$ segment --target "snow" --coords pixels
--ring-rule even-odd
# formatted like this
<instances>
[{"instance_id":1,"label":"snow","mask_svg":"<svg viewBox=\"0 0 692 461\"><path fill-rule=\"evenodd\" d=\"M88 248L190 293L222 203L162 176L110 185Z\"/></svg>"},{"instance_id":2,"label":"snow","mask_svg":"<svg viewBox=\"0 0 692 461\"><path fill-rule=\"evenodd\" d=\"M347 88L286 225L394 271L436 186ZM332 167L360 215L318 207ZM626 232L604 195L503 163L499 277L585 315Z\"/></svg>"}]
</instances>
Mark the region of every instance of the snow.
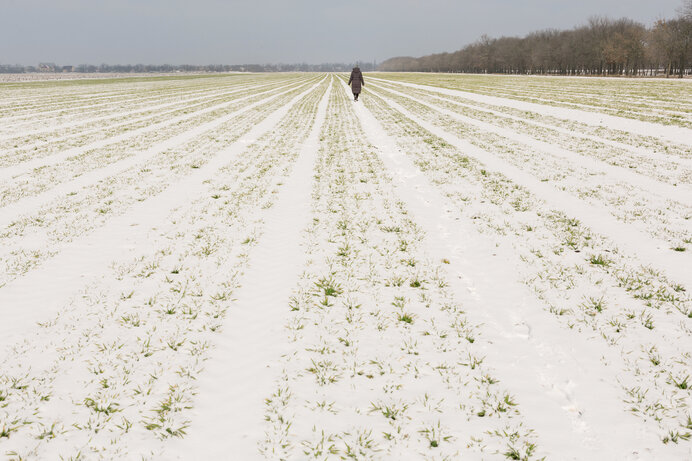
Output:
<instances>
[{"instance_id":1,"label":"snow","mask_svg":"<svg viewBox=\"0 0 692 461\"><path fill-rule=\"evenodd\" d=\"M644 425L633 416L623 418L621 404L618 400L612 372L599 361L603 351L577 336L558 333L550 328L549 314L542 310L525 285L513 281L512 267L516 266L515 258L507 248L495 246L494 242L475 233L472 227L453 218L453 206L429 182L386 134L375 117L362 106L358 106L357 111L370 142L377 147L389 170L393 172L398 190L429 236L429 252L438 259L448 258L447 278L454 287L459 299L484 327L485 339L494 346L486 351L500 374L502 382L510 382L522 403L522 411L538 434L539 444L551 459L637 459L634 455L655 441ZM498 281L503 281L501 290L496 289ZM623 447L628 447L628 453L623 452Z\"/></svg>"},{"instance_id":2,"label":"snow","mask_svg":"<svg viewBox=\"0 0 692 461\"><path fill-rule=\"evenodd\" d=\"M518 89L511 78L417 74L368 74L360 101L353 102L343 76L318 74L246 75L100 82L0 86L0 451L9 459L604 459L647 460L692 458L690 395L692 340L692 132L684 115L689 82L609 80L607 93L596 79L529 79ZM680 97L670 107L660 104L652 87ZM645 95L643 104L627 109L637 94Z\"/></svg>"},{"instance_id":3,"label":"snow","mask_svg":"<svg viewBox=\"0 0 692 461\"><path fill-rule=\"evenodd\" d=\"M692 203L692 189L689 185L683 184L675 186L650 178L639 173L617 167L601 160L592 158L548 143L523 133L495 126L489 123L478 121L474 119L446 109L439 109L432 105L425 102L417 101L426 106L433 108L448 117L471 124L484 130L521 143L531 148L563 159L572 163L576 162L581 166L597 172L605 172L607 179L614 181L623 181L644 189L649 193L660 195L671 200L678 200L688 203ZM679 162L687 166L692 166L691 162L680 158ZM407 96L403 93L390 90L394 95Z\"/></svg>"},{"instance_id":4,"label":"snow","mask_svg":"<svg viewBox=\"0 0 692 461\"><path fill-rule=\"evenodd\" d=\"M206 363L207 374L199 382L199 399L193 411L190 435L174 450L181 460L199 457L207 459L219 459L232 451L237 458L250 459L256 455L257 448L264 434L264 398L271 393L273 380L280 374L275 368L277 360L285 350L287 341L282 334L287 315L284 306L303 267L305 256L300 241L301 232L309 225L310 178L318 143L319 132L326 115L326 106L330 93L329 89L320 102L313 127L305 141L290 175L284 184L282 194L265 219L265 228L259 244L251 251L251 263L244 277L247 281L237 292L236 305L226 320L225 332L217 339L214 352ZM240 355L235 351L247 351ZM242 329L234 325L245 325Z\"/></svg>"},{"instance_id":5,"label":"snow","mask_svg":"<svg viewBox=\"0 0 692 461\"><path fill-rule=\"evenodd\" d=\"M524 110L529 110L537 113L580 122L596 126L603 126L628 132L660 137L676 143L689 144L691 139L689 129L645 122L604 114L596 114L576 109L567 109L497 97L477 94L456 90L449 90L442 88L433 88L438 92L443 94L460 95L471 100ZM420 85L403 82L399 85L416 88L432 89L426 85Z\"/></svg>"},{"instance_id":6,"label":"snow","mask_svg":"<svg viewBox=\"0 0 692 461\"><path fill-rule=\"evenodd\" d=\"M576 198L505 162L490 152L478 148L469 142L460 139L425 121L419 121L419 124L433 134L438 136L469 155L474 156L490 170L495 171L510 179L515 183L531 191L533 195L556 209L564 210L570 215L584 222L591 228L614 241L629 254L639 255L643 264L650 264L687 286L692 286L692 254L687 252L671 253L669 246L662 242L656 241L632 228L632 226L626 226L613 217L605 207L591 206ZM383 98L389 105L410 118L415 116L396 102ZM683 193L681 197L683 201L688 197Z\"/></svg>"},{"instance_id":7,"label":"snow","mask_svg":"<svg viewBox=\"0 0 692 461\"><path fill-rule=\"evenodd\" d=\"M22 278L6 285L0 294L0 305L9 307L2 310L8 321L0 325L0 347L10 344L24 333L26 328L43 319L52 317L81 288L104 276L101 272L119 255L141 251L148 246L149 235L174 209L196 197L204 191L204 182L231 158L237 155L277 123L290 107L290 102L266 119L234 143L223 149L203 167L186 176L183 180L159 195L136 205L125 214L109 222L108 226L102 228L85 238L72 243L46 265ZM266 100L262 100L214 121L213 125L217 125L255 107ZM170 140L169 145L181 144L183 140L192 138L195 133L186 132ZM101 173L112 175L124 168L117 164L111 164ZM24 204L18 204L16 208L22 213L37 212ZM209 123L194 129L198 133L211 128ZM48 200L39 195L33 202L39 204ZM50 191L56 197L61 194L59 186ZM143 154L131 158L138 161L143 160ZM81 185L68 184L67 191ZM294 98L294 102L308 92L304 92ZM45 292L51 292L51 297L45 300ZM12 207L4 207L3 211L16 209ZM159 145L157 149L161 151L167 147ZM34 291L34 287L42 287L41 291ZM6 222L12 220L4 215Z\"/></svg>"},{"instance_id":8,"label":"snow","mask_svg":"<svg viewBox=\"0 0 692 461\"><path fill-rule=\"evenodd\" d=\"M244 105L242 109L235 111L204 124L196 126L192 130L182 132L144 152L136 152L118 163L112 163L100 170L94 170L72 181L66 182L44 195L39 195L17 202L10 206L9 210L19 210L13 214L11 211L2 214L4 222L16 219L18 213L31 212L33 204L43 203L51 197L66 193L72 190L108 177L142 162L155 155L193 138L197 135L218 126L242 113L252 109L267 101L286 93L291 90L286 90L270 97L248 105ZM5 169L0 179L22 180L21 176L37 169L58 164L70 158L75 158L94 149L101 148L119 142L128 140L138 135L147 133L170 125L174 126L179 123L207 113L222 109L232 104L267 93L275 92L277 88L272 89L240 98L233 98L231 102L215 105L192 113L171 118L163 122L148 125L142 128L124 133L110 138L73 149L69 149L49 157L21 163Z\"/></svg>"}]
</instances>

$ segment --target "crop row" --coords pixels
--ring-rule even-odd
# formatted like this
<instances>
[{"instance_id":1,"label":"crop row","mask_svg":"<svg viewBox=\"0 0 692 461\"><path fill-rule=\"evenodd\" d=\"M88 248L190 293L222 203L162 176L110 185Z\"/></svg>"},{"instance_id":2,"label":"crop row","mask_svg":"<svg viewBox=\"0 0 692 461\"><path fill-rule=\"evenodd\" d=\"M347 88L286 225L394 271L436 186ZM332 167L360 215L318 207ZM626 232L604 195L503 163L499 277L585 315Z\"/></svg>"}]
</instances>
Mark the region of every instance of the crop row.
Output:
<instances>
[{"instance_id":1,"label":"crop row","mask_svg":"<svg viewBox=\"0 0 692 461\"><path fill-rule=\"evenodd\" d=\"M32 118L20 123L10 124L5 122L2 146L6 148L15 148L28 145L32 142L36 143L60 140L71 135L75 136L96 128L110 127L133 120L138 117L162 113L162 109L173 108L196 103L232 92L239 92L261 86L274 85L274 82L262 84L254 81L241 83L237 80L229 82L221 83L212 87L194 90L161 91L135 98L133 103L127 103L120 101L103 106L98 114L92 114L82 105L78 114L61 116L59 120L49 120L45 114L35 114Z\"/></svg>"},{"instance_id":2,"label":"crop row","mask_svg":"<svg viewBox=\"0 0 692 461\"><path fill-rule=\"evenodd\" d=\"M3 251L0 262L3 267L1 285L24 274L60 251L69 242L102 226L114 217L122 214L130 207L162 192L193 171L200 168L208 161L266 117L270 113L283 105L292 97L300 93L301 89L297 88L291 92L257 107L177 146L166 149L149 159L115 174L108 175L99 181L71 191L62 196L43 204L35 210L9 223L0 233Z\"/></svg>"},{"instance_id":3,"label":"crop row","mask_svg":"<svg viewBox=\"0 0 692 461\"><path fill-rule=\"evenodd\" d=\"M179 207L152 233L150 246L114 263L108 279L88 287L56 316L32 332L4 358L0 383L2 429L7 435L2 448L14 453L10 459L40 459L50 454L75 459L82 457L156 459L165 445L156 441L184 435L196 380L213 337L220 330L254 243L262 228L262 210L271 207L283 178L289 174L299 146L314 120L315 106L326 89L325 82L298 102L276 127L206 179L200 178L199 195Z\"/></svg>"},{"instance_id":4,"label":"crop row","mask_svg":"<svg viewBox=\"0 0 692 461\"><path fill-rule=\"evenodd\" d=\"M690 434L689 360L690 319L692 315L692 300L685 288L648 267L641 266L633 257L618 250L618 242L596 234L577 220L556 209L550 209L530 193L499 174L486 171L482 164L459 151L425 130L413 120L403 116L378 98L370 95L364 102L428 178L456 205L460 217L472 220L479 231L501 245L511 248L517 255L517 272L542 301L544 308L555 315L555 320L564 328L572 329L613 349L620 359L608 365L619 368L623 411L633 411L655 427L664 442L679 441Z\"/></svg>"},{"instance_id":5,"label":"crop row","mask_svg":"<svg viewBox=\"0 0 692 461\"><path fill-rule=\"evenodd\" d=\"M692 241L692 233L689 228L689 220L692 216L692 208L681 199L657 196L656 183L649 189L642 189L628 182L626 178L612 177L598 164L593 167L583 165L580 154L570 151L571 158L557 157L548 149L538 149L530 142L518 142L468 123L456 120L437 109L391 92L379 89L377 94L385 95L387 99L395 101L424 120L429 121L487 151L499 156L508 163L528 172L535 177L575 196L593 205L606 207L610 213L622 221L628 223L653 237L666 241L671 250L683 251ZM676 166L678 171L682 170L680 179L682 184L689 182L687 178L692 176L692 170Z\"/></svg>"},{"instance_id":6,"label":"crop row","mask_svg":"<svg viewBox=\"0 0 692 461\"><path fill-rule=\"evenodd\" d=\"M87 145L69 157L62 159L62 152L50 150L47 154L54 153L60 156L61 161L53 164L49 162L33 169L30 173L18 176L7 182L0 189L0 199L6 204L41 193L62 183L76 178L96 169L103 168L129 158L142 157L150 149L156 150L164 142L186 136L194 136L196 129L241 109L246 106L286 91L286 88L280 87L278 89L260 92L252 92L242 97L227 96L222 102L206 103L191 112L182 108L178 116L165 115L157 125L151 126L147 121L141 122L140 131L133 131L134 136L125 135L123 140L91 148ZM113 137L123 133L119 127L109 134ZM309 82L299 82L304 86Z\"/></svg>"},{"instance_id":7,"label":"crop row","mask_svg":"<svg viewBox=\"0 0 692 461\"><path fill-rule=\"evenodd\" d=\"M691 127L692 125L689 87L681 82L637 81L633 83L622 79L605 82L601 80L575 79L564 78L554 79L535 77L488 77L405 74L380 74L388 79L430 85L482 94L559 107L572 108L659 123Z\"/></svg>"},{"instance_id":8,"label":"crop row","mask_svg":"<svg viewBox=\"0 0 692 461\"><path fill-rule=\"evenodd\" d=\"M39 158L49 160L56 155L60 158L82 154L89 149L108 146L112 149L118 149L118 141L125 146L132 147L131 139L137 136L148 135L145 140L153 139L151 132L155 133L176 123L184 122L193 123L203 115L209 117L212 112L220 113L230 105L243 101L254 95L260 95L269 91L278 90L280 87L256 87L240 91L240 94L233 92L222 93L213 98L207 99L170 110L165 110L150 116L146 116L142 118L132 118L128 121L112 124L97 123L95 129L81 131L78 127L68 135L60 136L49 141L42 135L28 136L20 143L13 144L14 148L8 149L2 159L2 166L14 166L29 161L40 166ZM120 141L131 141L124 144Z\"/></svg>"},{"instance_id":9,"label":"crop row","mask_svg":"<svg viewBox=\"0 0 692 461\"><path fill-rule=\"evenodd\" d=\"M6 92L8 102L14 98L17 102L2 112L5 122L24 121L46 117L48 121L77 117L84 118L93 117L106 109L121 106L133 105L138 106L161 97L166 97L172 94L203 90L212 90L216 87L227 85L242 85L248 83L262 81L270 82L284 77L239 76L235 77L222 76L211 79L198 79L188 82L179 82L167 79L159 80L155 79L140 83L131 83L120 80L113 80L107 83L99 81L66 83L46 88L33 84L30 89L20 90L9 87Z\"/></svg>"},{"instance_id":10,"label":"crop row","mask_svg":"<svg viewBox=\"0 0 692 461\"><path fill-rule=\"evenodd\" d=\"M518 402L493 376L492 364L486 363L480 351L483 343L482 329L467 320L462 306L456 302L440 267L445 261L432 261L426 254L426 237L399 199L374 149L366 141L343 88L337 88L331 96L315 169L312 208L312 224L304 235L308 263L286 308L292 311L285 329L291 345L284 355L283 370L272 395L266 398L267 435L260 448L270 459L369 459L396 458L455 459L463 453L481 453L514 459L533 459L537 450L531 430L522 423Z\"/></svg>"}]
</instances>

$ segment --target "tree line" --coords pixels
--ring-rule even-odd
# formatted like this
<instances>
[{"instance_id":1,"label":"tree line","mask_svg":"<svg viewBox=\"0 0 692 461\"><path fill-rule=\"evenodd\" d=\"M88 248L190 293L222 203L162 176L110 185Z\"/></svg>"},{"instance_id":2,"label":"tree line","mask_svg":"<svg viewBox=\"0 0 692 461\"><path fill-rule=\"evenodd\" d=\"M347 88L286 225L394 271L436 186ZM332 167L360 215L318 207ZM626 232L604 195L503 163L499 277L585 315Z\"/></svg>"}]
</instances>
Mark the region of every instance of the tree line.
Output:
<instances>
[{"instance_id":1,"label":"tree line","mask_svg":"<svg viewBox=\"0 0 692 461\"><path fill-rule=\"evenodd\" d=\"M20 73L53 72L105 73L162 73L185 72L345 72L350 71L356 64L334 63L312 64L254 64L232 65L171 65L167 64L159 65L135 64L114 65L104 64L99 65L81 64L76 66L68 65L57 65L53 63L40 63L36 66L26 65L14 65L0 64L0 73ZM360 63L362 70L370 71L375 69L376 63Z\"/></svg>"},{"instance_id":2,"label":"tree line","mask_svg":"<svg viewBox=\"0 0 692 461\"><path fill-rule=\"evenodd\" d=\"M648 76L657 75L675 75L682 76L692 74L692 0L685 0L678 17L666 20L658 20L650 27L626 18L614 20L602 17L592 17L586 25L569 30L545 30L534 32L522 38L516 37L491 38L484 35L477 41L455 52L433 54L417 58L409 57L395 57L381 63L377 70L384 71L447 72L521 74Z\"/></svg>"}]
</instances>

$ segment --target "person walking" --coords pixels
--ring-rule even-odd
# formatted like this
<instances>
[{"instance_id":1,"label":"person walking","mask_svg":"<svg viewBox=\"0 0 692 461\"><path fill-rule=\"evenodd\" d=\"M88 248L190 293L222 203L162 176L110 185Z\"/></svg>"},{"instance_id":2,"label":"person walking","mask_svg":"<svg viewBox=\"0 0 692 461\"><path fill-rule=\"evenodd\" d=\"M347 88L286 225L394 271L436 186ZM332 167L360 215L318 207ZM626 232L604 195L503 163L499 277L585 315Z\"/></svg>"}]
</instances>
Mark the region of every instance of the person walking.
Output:
<instances>
[{"instance_id":1,"label":"person walking","mask_svg":"<svg viewBox=\"0 0 692 461\"><path fill-rule=\"evenodd\" d=\"M352 69L352 71L347 85L351 85L352 91L354 95L354 101L358 101L359 94L361 93L362 86L365 85L362 73L359 67L357 66Z\"/></svg>"}]
</instances>

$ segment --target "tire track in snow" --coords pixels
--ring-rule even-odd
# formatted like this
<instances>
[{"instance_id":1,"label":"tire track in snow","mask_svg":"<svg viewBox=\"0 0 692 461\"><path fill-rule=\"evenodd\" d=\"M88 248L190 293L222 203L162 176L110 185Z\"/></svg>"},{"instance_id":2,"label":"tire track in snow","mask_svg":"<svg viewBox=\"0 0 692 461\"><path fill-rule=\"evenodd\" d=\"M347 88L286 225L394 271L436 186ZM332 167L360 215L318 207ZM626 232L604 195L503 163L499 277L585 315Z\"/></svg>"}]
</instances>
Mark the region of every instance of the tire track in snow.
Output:
<instances>
[{"instance_id":1,"label":"tire track in snow","mask_svg":"<svg viewBox=\"0 0 692 461\"><path fill-rule=\"evenodd\" d=\"M8 225L21 216L37 212L40 207L46 203L77 188L82 188L119 173L142 163L156 155L177 145L182 144L194 138L223 124L244 113L307 84L304 81L288 89L269 97L248 105L234 112L224 115L213 120L202 124L157 144L150 148L138 154L129 156L121 160L84 174L73 180L61 183L54 187L37 195L27 197L0 208L0 228ZM258 96L254 94L244 98L236 99L233 103Z\"/></svg>"},{"instance_id":2,"label":"tire track in snow","mask_svg":"<svg viewBox=\"0 0 692 461\"><path fill-rule=\"evenodd\" d=\"M674 252L666 242L654 239L619 221L604 207L589 205L563 191L558 189L507 163L499 157L472 144L426 121L422 120L405 108L388 98L377 95L386 103L404 116L412 120L424 129L482 163L489 170L502 174L518 185L523 187L552 208L563 211L567 214L578 219L594 231L608 238L619 248L636 258L643 264L649 264L664 273L671 279L689 289L692 285L692 254L688 252Z\"/></svg>"},{"instance_id":3,"label":"tire track in snow","mask_svg":"<svg viewBox=\"0 0 692 461\"><path fill-rule=\"evenodd\" d=\"M625 168L611 165L607 163L540 140L528 135L509 129L497 126L465 116L444 108L426 102L392 89L382 87L378 85L371 85L388 91L398 96L408 99L461 122L474 126L483 130L517 142L550 156L562 158L568 161L574 166L587 168L592 170L588 173L603 172L608 173L608 179L625 182L645 190L654 195L658 195L665 199L686 204L692 204L692 188L686 184L675 186L651 178Z\"/></svg>"},{"instance_id":4,"label":"tire track in snow","mask_svg":"<svg viewBox=\"0 0 692 461\"><path fill-rule=\"evenodd\" d=\"M92 281L101 279L107 272L109 262L131 256L135 250L141 251L151 243L144 244L150 231L160 223L175 209L206 192L205 181L228 162L230 157L236 156L266 133L273 129L296 103L303 97L316 89L325 79L321 79L268 116L235 142L219 152L202 167L196 170L158 195L136 205L122 215L113 219L105 226L78 241L74 241L44 265L28 274L0 288L0 304L3 321L0 325L0 351L4 350L25 334L36 322L53 315L85 286ZM46 291L51 292L50 302L46 302Z\"/></svg>"},{"instance_id":5,"label":"tire track in snow","mask_svg":"<svg viewBox=\"0 0 692 461\"><path fill-rule=\"evenodd\" d=\"M439 259L448 258L447 277L470 318L483 325L484 340L494 345L486 350L491 365L501 377L503 384L517 394L520 411L539 438L539 449L556 459L564 460L605 459L641 459L638 454L647 453L650 447L661 450L661 442L636 416L626 414L615 372L600 362L605 355L617 364L617 355L571 331L562 331L525 285L516 281L515 256L477 232L472 223L455 219L454 207L427 179L386 133L377 119L363 105L356 105L356 111L369 141L375 146L393 178L398 192L426 232L430 254Z\"/></svg>"},{"instance_id":6,"label":"tire track in snow","mask_svg":"<svg viewBox=\"0 0 692 461\"><path fill-rule=\"evenodd\" d=\"M245 282L235 295L237 300L227 316L225 328L207 362L203 376L199 383L198 395L188 436L172 450L177 454L176 459L224 459L232 452L235 459L253 459L259 457L257 445L264 435L264 400L272 391L286 340L284 328L289 297L302 268L305 257L300 243L301 232L309 224L311 196L312 169L319 142L319 134L326 117L327 104L331 90L331 85L318 105L317 114L312 128L302 147L290 177L282 187L280 196L265 220L265 231L258 244L251 252L250 267L243 278Z\"/></svg>"},{"instance_id":7,"label":"tire track in snow","mask_svg":"<svg viewBox=\"0 0 692 461\"><path fill-rule=\"evenodd\" d=\"M408 87L421 89L438 93L461 97L478 102L513 108L518 110L534 112L543 115L569 120L594 126L602 126L639 135L644 134L663 139L680 144L690 144L692 140L692 130L681 127L669 126L637 120L623 118L606 114L588 112L575 109L568 109L492 96L486 96L464 91L411 83L382 79L371 77L372 80L402 85Z\"/></svg>"}]
</instances>

